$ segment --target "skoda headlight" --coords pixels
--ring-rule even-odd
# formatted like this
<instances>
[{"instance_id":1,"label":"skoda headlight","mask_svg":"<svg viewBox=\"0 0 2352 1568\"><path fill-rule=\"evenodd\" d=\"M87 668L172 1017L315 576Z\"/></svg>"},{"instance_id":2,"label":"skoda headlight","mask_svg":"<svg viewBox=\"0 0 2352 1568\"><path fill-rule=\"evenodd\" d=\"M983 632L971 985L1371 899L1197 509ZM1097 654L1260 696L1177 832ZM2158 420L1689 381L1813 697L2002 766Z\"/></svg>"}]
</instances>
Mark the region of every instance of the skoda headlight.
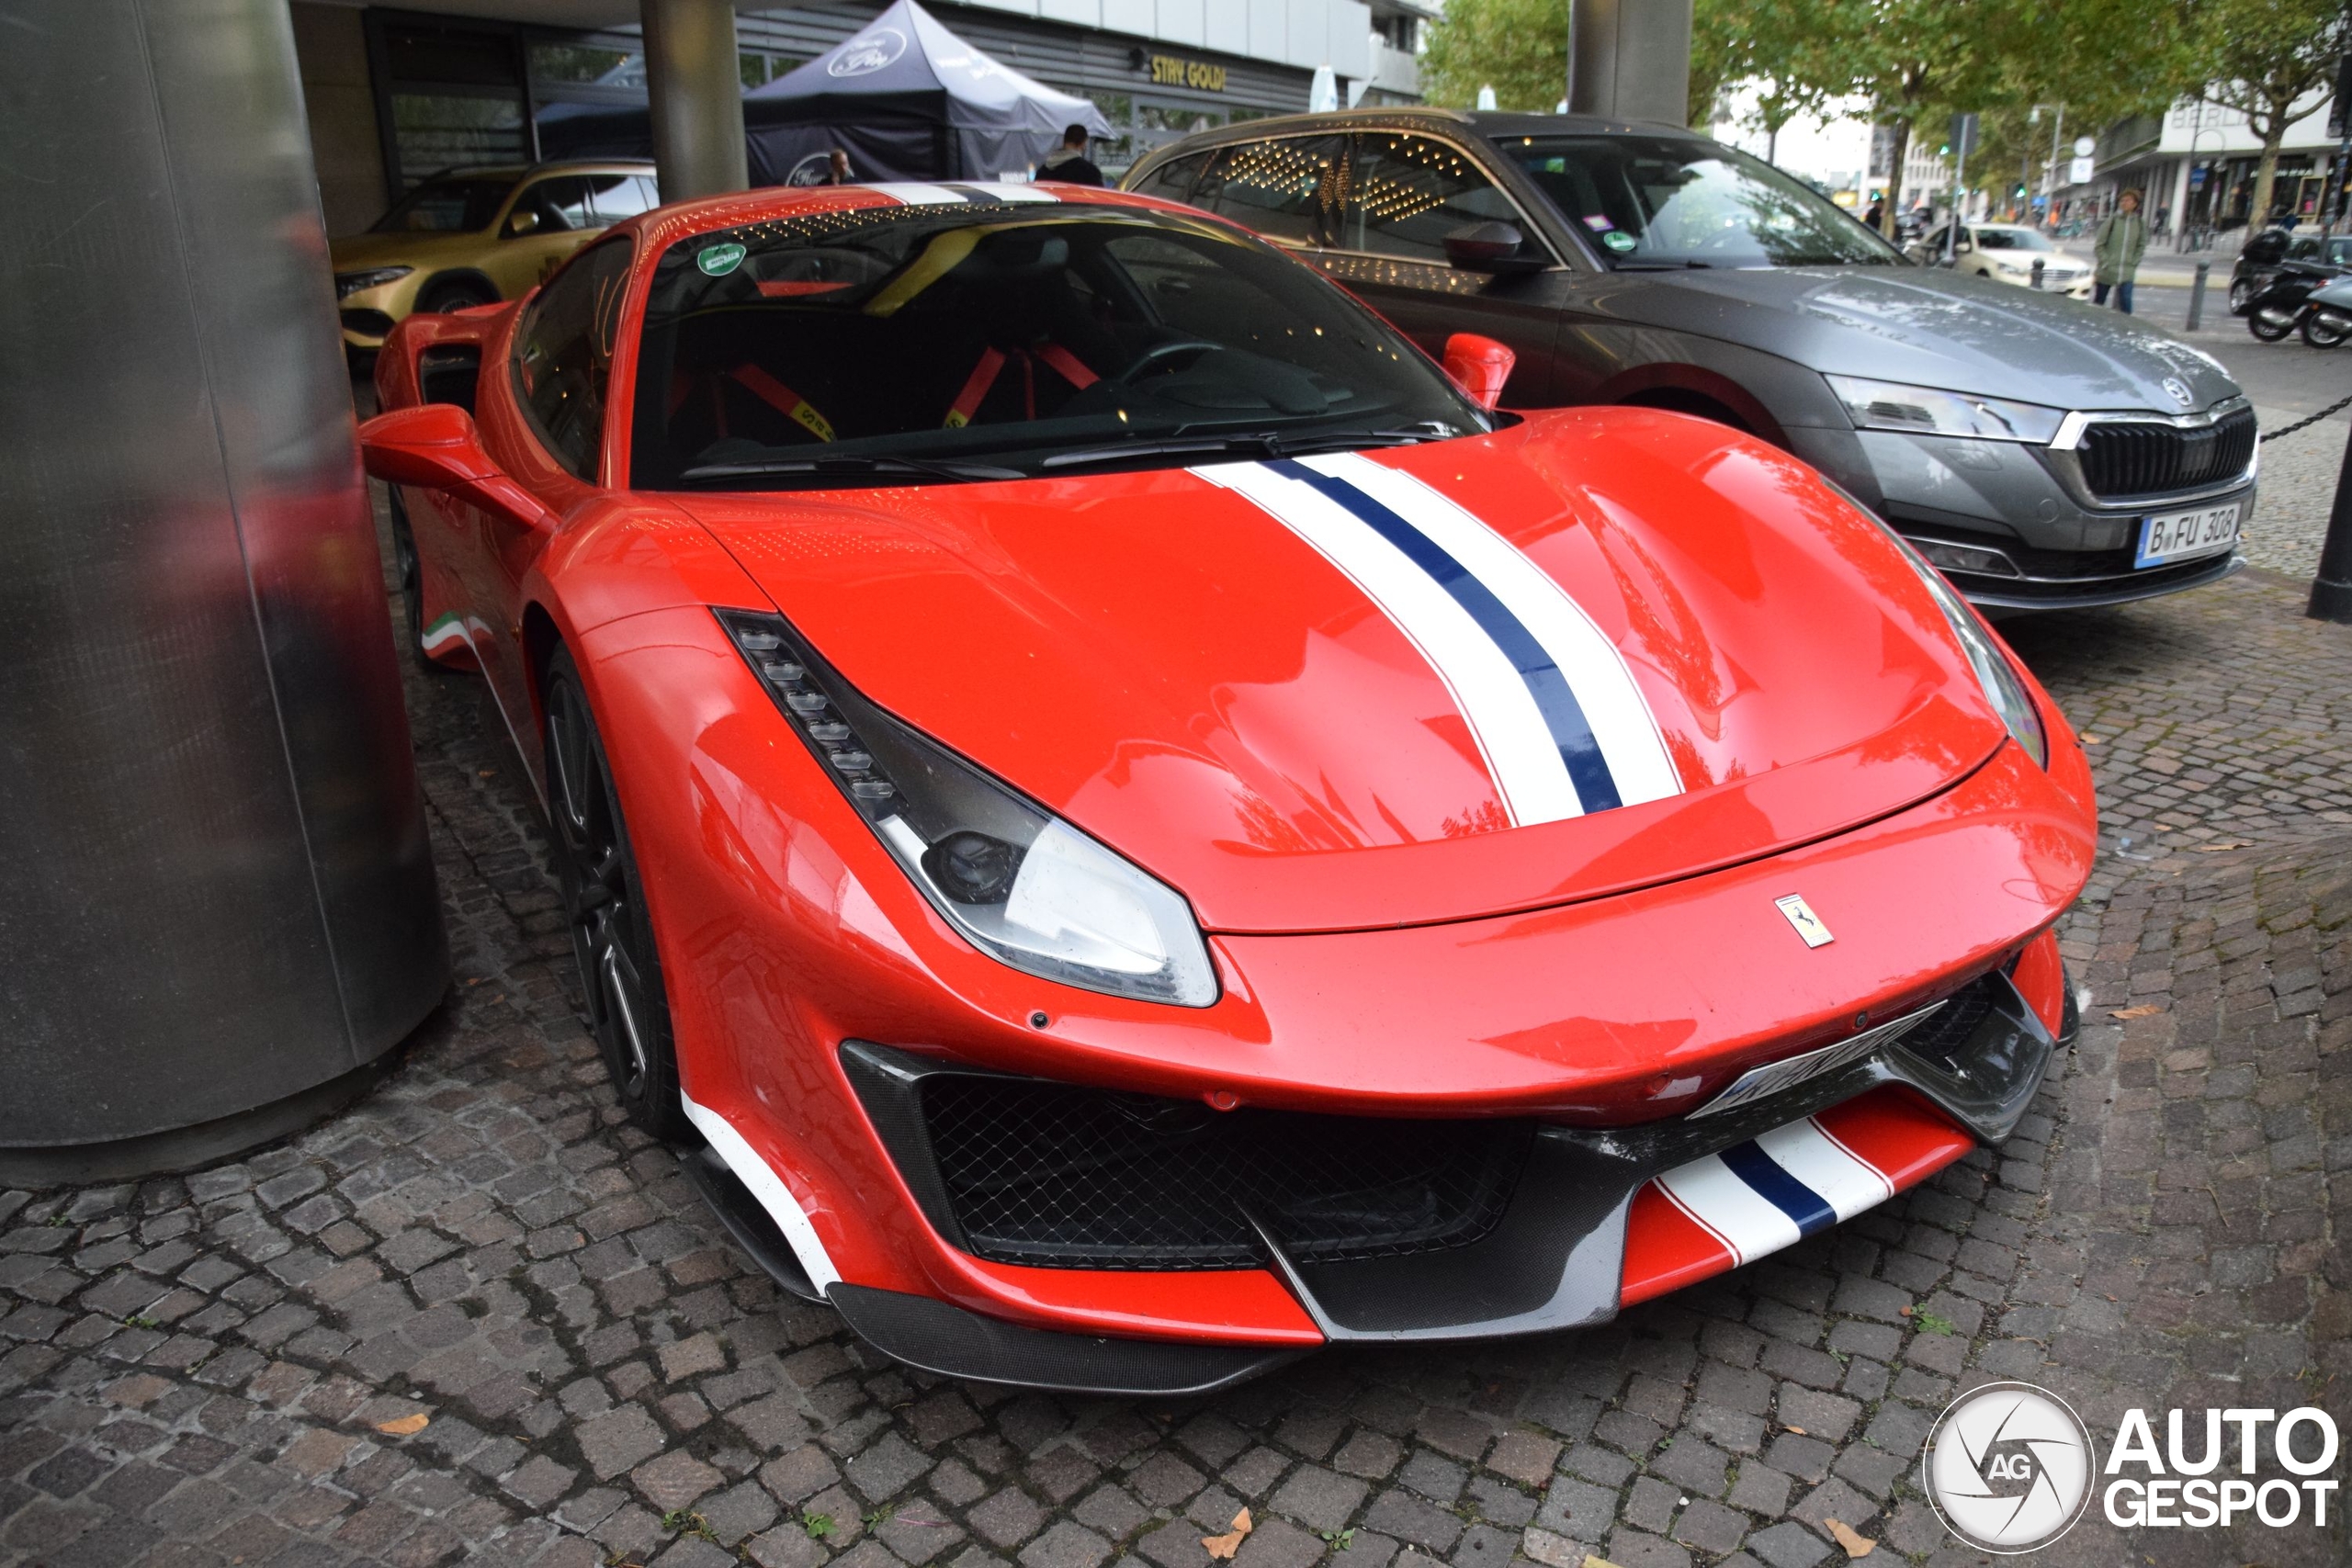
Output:
<instances>
[{"instance_id":1,"label":"skoda headlight","mask_svg":"<svg viewBox=\"0 0 2352 1568\"><path fill-rule=\"evenodd\" d=\"M334 278L338 300L343 299L356 292L373 288L394 282L409 275L414 269L408 266L391 266L380 268L335 274Z\"/></svg>"},{"instance_id":2,"label":"skoda headlight","mask_svg":"<svg viewBox=\"0 0 2352 1568\"><path fill-rule=\"evenodd\" d=\"M717 616L803 741L927 898L975 946L1009 965L1047 979L1099 992L1192 1007L1208 1007L1218 996L1215 972L1189 906L1176 891L861 697L777 615L718 609Z\"/></svg>"},{"instance_id":3,"label":"skoda headlight","mask_svg":"<svg viewBox=\"0 0 2352 1568\"><path fill-rule=\"evenodd\" d=\"M2046 444L2056 436L2064 412L2041 406L1933 389L1833 375L1825 378L1857 428Z\"/></svg>"},{"instance_id":4,"label":"skoda headlight","mask_svg":"<svg viewBox=\"0 0 2352 1568\"><path fill-rule=\"evenodd\" d=\"M2047 766L2047 738L2040 714L2007 658L1965 598L1906 540L1888 528L1885 535L1902 550L1930 592L1961 646L1989 702L2015 740L2039 765Z\"/></svg>"}]
</instances>

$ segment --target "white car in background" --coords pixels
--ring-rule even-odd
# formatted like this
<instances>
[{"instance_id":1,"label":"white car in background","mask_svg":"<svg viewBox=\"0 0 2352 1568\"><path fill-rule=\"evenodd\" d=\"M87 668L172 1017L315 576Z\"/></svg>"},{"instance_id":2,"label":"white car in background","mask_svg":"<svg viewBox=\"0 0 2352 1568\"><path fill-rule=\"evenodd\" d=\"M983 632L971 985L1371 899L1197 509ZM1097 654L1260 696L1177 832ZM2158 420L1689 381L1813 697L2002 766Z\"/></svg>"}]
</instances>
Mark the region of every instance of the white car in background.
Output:
<instances>
[{"instance_id":1,"label":"white car in background","mask_svg":"<svg viewBox=\"0 0 2352 1568\"><path fill-rule=\"evenodd\" d=\"M2039 259L2044 265L2042 289L2079 299L2090 299L2093 290L2092 265L2062 253L2039 229L2020 224L1974 224L1962 226L1951 263L1957 271L2022 287L2031 287L2033 264ZM1908 254L1922 265L1941 265L1944 259L1946 229L1939 226L1908 247Z\"/></svg>"}]
</instances>

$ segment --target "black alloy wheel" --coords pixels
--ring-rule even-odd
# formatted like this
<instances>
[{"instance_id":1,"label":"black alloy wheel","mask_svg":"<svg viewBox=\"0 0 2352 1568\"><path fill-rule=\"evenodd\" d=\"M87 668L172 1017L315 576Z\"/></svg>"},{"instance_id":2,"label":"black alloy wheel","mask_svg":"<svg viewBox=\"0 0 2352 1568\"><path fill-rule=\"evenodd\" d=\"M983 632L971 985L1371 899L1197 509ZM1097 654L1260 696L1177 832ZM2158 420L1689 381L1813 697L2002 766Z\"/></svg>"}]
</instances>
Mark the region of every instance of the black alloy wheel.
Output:
<instances>
[{"instance_id":1,"label":"black alloy wheel","mask_svg":"<svg viewBox=\"0 0 2352 1568\"><path fill-rule=\"evenodd\" d=\"M2295 331L2295 322L2292 314L2256 309L2246 318L2250 333L2259 341L2272 343L2282 341Z\"/></svg>"},{"instance_id":2,"label":"black alloy wheel","mask_svg":"<svg viewBox=\"0 0 2352 1568\"><path fill-rule=\"evenodd\" d=\"M421 565L412 526L399 486L388 486L390 525L397 582L402 604L402 625L409 649L421 670L437 674L451 673L450 668L432 659L424 649L421 590Z\"/></svg>"},{"instance_id":3,"label":"black alloy wheel","mask_svg":"<svg viewBox=\"0 0 2352 1568\"><path fill-rule=\"evenodd\" d=\"M2306 344L2316 349L2333 349L2342 344L2349 334L2344 331L2329 327L2322 311L2312 310L2304 313L2300 325L2300 333Z\"/></svg>"},{"instance_id":4,"label":"black alloy wheel","mask_svg":"<svg viewBox=\"0 0 2352 1568\"><path fill-rule=\"evenodd\" d=\"M608 761L574 663L568 651L559 649L549 660L544 688L546 770L554 856L590 1023L621 1103L631 1121L655 1137L680 1144L698 1141L684 1111L666 996L641 883Z\"/></svg>"},{"instance_id":5,"label":"black alloy wheel","mask_svg":"<svg viewBox=\"0 0 2352 1568\"><path fill-rule=\"evenodd\" d=\"M464 278L454 278L431 284L420 294L415 309L418 313L447 313L472 307L497 302L498 295L484 283Z\"/></svg>"},{"instance_id":6,"label":"black alloy wheel","mask_svg":"<svg viewBox=\"0 0 2352 1568\"><path fill-rule=\"evenodd\" d=\"M2231 312L2234 315L2244 315L2251 303L2256 290L2251 278L2238 277L2232 280L2228 288L2228 302Z\"/></svg>"}]
</instances>

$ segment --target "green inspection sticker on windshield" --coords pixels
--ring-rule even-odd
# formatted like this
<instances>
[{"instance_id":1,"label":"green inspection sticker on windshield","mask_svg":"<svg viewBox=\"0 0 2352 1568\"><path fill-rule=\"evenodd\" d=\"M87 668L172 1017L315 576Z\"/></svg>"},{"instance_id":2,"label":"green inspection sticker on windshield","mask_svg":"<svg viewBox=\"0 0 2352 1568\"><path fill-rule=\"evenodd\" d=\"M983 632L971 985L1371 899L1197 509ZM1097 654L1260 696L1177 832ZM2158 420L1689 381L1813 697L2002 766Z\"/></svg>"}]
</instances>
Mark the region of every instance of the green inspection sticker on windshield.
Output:
<instances>
[{"instance_id":1,"label":"green inspection sticker on windshield","mask_svg":"<svg viewBox=\"0 0 2352 1568\"><path fill-rule=\"evenodd\" d=\"M737 268L746 257L747 250L742 243L728 243L706 247L697 254L697 265L705 274L715 277L726 276Z\"/></svg>"},{"instance_id":2,"label":"green inspection sticker on windshield","mask_svg":"<svg viewBox=\"0 0 2352 1568\"><path fill-rule=\"evenodd\" d=\"M1633 251L1638 243L1634 236L1619 230L1600 234L1600 243L1613 252L1622 254Z\"/></svg>"}]
</instances>

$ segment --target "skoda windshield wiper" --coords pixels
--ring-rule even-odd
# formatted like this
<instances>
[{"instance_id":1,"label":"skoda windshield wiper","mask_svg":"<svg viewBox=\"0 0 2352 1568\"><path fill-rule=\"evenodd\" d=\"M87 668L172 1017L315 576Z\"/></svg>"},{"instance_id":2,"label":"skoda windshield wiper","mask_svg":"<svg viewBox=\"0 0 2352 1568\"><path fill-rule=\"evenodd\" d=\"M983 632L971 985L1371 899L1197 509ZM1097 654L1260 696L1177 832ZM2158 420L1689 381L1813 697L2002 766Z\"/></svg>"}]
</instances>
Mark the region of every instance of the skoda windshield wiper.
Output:
<instances>
[{"instance_id":1,"label":"skoda windshield wiper","mask_svg":"<svg viewBox=\"0 0 2352 1568\"><path fill-rule=\"evenodd\" d=\"M1007 480L1028 477L1023 471L991 465L949 460L928 460L890 455L833 454L815 457L707 464L687 469L679 477L688 482L729 479L808 476L820 478L846 477L876 473L908 473L957 481Z\"/></svg>"},{"instance_id":2,"label":"skoda windshield wiper","mask_svg":"<svg viewBox=\"0 0 2352 1568\"><path fill-rule=\"evenodd\" d=\"M1229 455L1275 458L1320 452L1410 445L1448 438L1458 433L1441 429L1432 423L1416 428L1325 432L1286 436L1277 432L1241 433L1213 436L1182 436L1157 439L1139 438L1115 445L1056 454L1043 459L1041 467L1052 468L1114 463L1135 457L1174 455Z\"/></svg>"}]
</instances>

